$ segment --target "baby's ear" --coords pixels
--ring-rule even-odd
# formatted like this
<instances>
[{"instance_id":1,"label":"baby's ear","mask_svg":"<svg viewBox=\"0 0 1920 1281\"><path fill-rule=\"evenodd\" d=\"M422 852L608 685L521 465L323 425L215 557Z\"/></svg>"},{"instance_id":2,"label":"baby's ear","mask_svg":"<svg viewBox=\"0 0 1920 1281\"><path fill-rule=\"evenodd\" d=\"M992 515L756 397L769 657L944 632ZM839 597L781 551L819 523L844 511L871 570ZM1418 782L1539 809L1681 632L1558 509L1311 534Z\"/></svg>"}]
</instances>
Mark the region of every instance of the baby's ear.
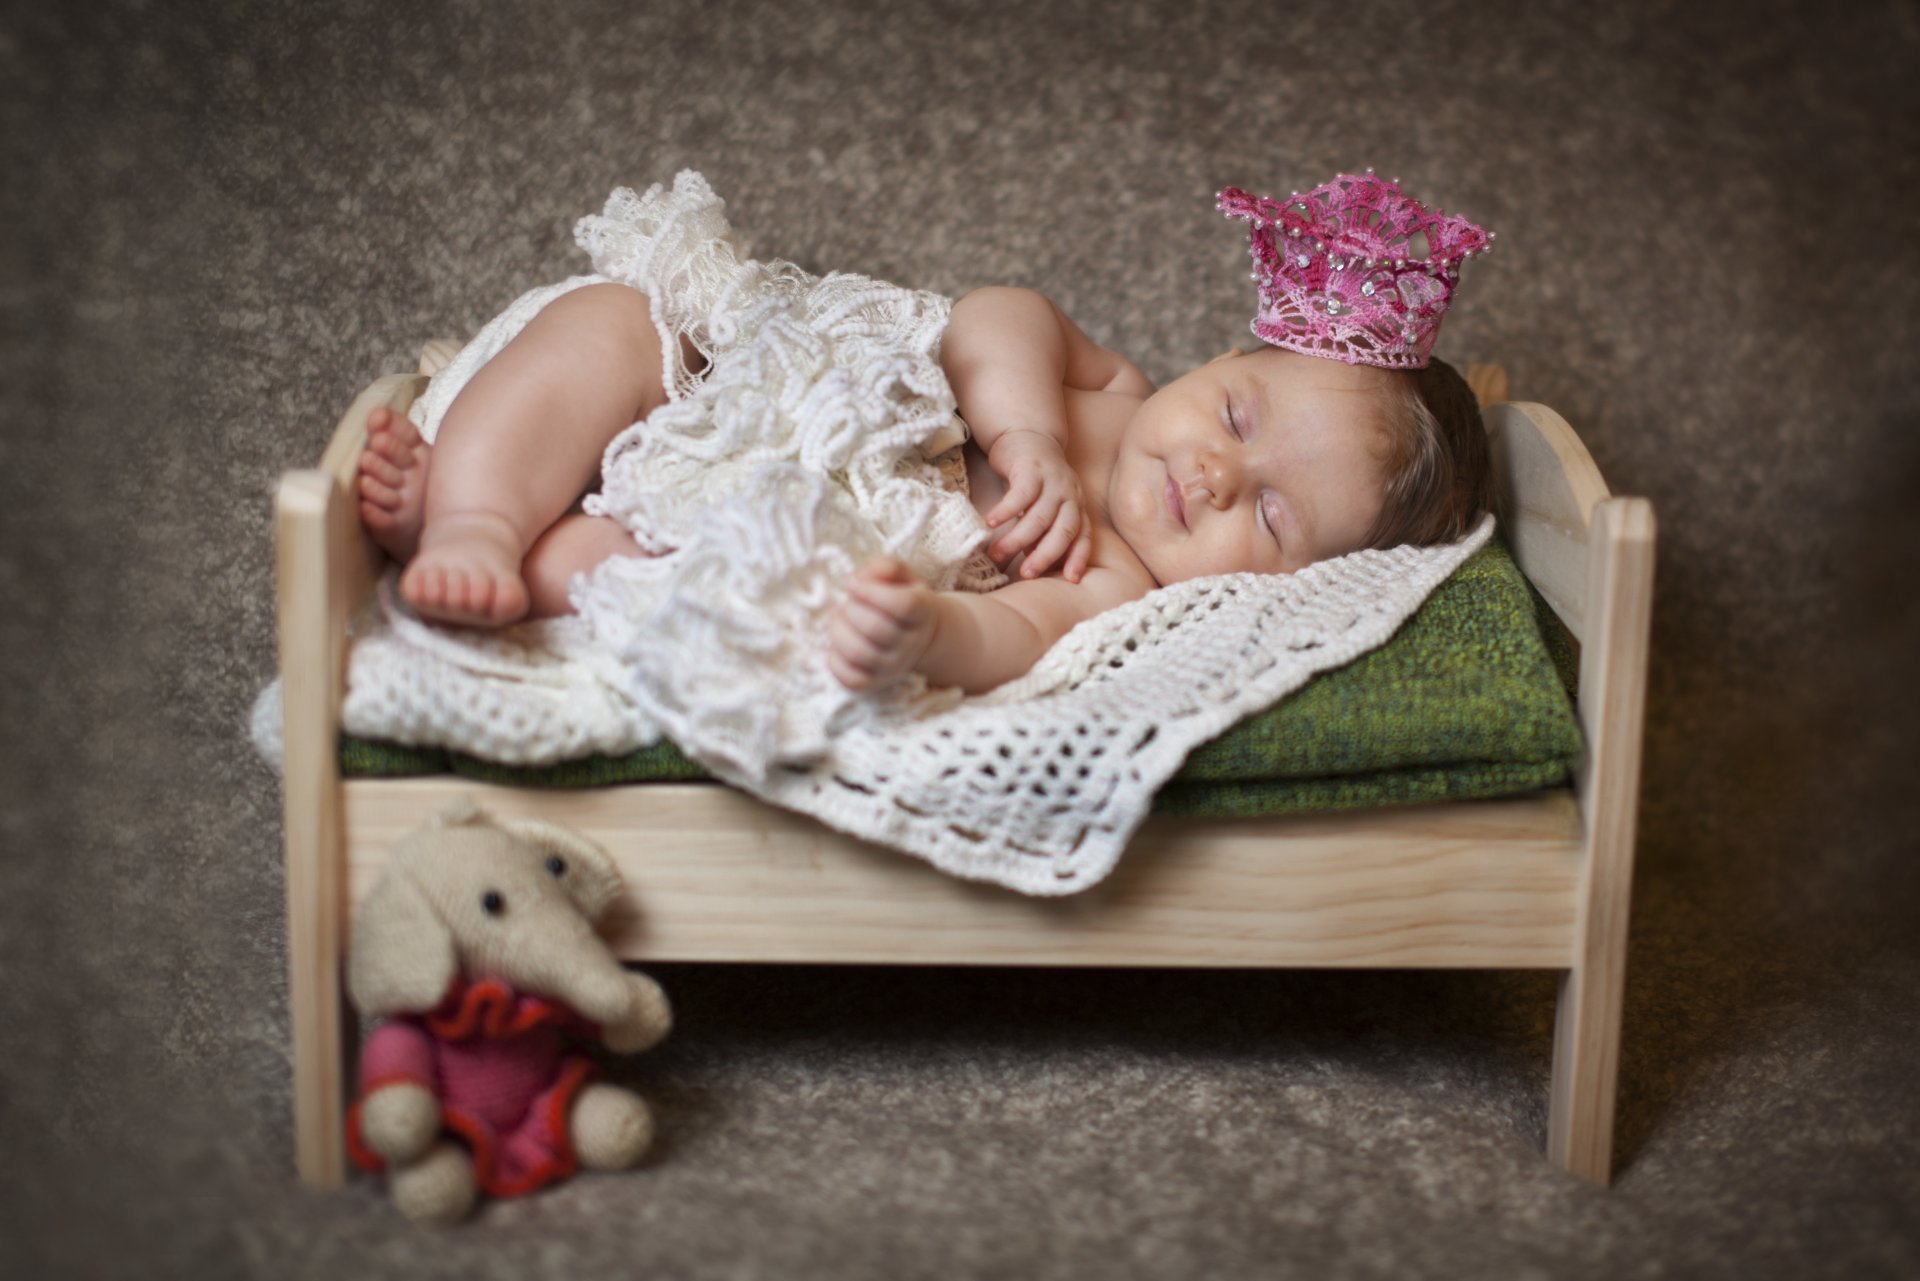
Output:
<instances>
[{"instance_id":1,"label":"baby's ear","mask_svg":"<svg viewBox=\"0 0 1920 1281\"><path fill-rule=\"evenodd\" d=\"M1233 347L1211 359L1207 364L1217 363L1220 361L1245 355L1245 353L1240 347Z\"/></svg>"}]
</instances>

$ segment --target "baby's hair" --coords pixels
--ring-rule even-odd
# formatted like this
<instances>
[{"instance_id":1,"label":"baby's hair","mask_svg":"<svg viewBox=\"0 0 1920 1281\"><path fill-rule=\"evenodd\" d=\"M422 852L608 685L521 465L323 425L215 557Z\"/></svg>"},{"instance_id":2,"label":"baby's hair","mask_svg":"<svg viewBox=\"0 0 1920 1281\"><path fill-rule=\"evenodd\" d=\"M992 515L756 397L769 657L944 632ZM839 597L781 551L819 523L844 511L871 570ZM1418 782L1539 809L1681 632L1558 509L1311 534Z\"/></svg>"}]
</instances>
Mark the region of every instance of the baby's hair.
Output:
<instances>
[{"instance_id":1,"label":"baby's hair","mask_svg":"<svg viewBox=\"0 0 1920 1281\"><path fill-rule=\"evenodd\" d=\"M1425 368L1395 373L1397 402L1385 417L1382 468L1386 478L1385 501L1363 544L1368 549L1384 549L1407 544L1431 546L1455 541L1466 534L1491 504L1492 479L1489 449L1477 399L1460 374L1448 363L1434 357Z\"/></svg>"}]
</instances>

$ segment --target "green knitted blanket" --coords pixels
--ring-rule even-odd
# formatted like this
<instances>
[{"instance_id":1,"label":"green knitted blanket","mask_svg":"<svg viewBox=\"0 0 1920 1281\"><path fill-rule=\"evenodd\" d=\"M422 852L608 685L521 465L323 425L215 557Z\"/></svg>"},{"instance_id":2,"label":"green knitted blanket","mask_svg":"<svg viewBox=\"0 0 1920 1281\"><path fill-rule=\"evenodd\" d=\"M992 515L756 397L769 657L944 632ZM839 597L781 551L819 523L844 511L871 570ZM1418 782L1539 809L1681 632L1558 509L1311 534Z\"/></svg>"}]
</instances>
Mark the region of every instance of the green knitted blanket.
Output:
<instances>
[{"instance_id":1,"label":"green knitted blanket","mask_svg":"<svg viewBox=\"0 0 1920 1281\"><path fill-rule=\"evenodd\" d=\"M1437 589L1390 641L1341 668L1320 674L1292 695L1196 749L1155 800L1154 812L1181 816L1236 817L1336 810L1510 794L1568 783L1578 757L1581 739L1571 703L1575 665L1571 640L1496 538ZM506 767L450 752L343 738L342 772L349 777L390 777L451 772L480 781L539 787L588 787L619 783L706 779L708 774L666 741L625 756L587 758L537 770Z\"/></svg>"}]
</instances>

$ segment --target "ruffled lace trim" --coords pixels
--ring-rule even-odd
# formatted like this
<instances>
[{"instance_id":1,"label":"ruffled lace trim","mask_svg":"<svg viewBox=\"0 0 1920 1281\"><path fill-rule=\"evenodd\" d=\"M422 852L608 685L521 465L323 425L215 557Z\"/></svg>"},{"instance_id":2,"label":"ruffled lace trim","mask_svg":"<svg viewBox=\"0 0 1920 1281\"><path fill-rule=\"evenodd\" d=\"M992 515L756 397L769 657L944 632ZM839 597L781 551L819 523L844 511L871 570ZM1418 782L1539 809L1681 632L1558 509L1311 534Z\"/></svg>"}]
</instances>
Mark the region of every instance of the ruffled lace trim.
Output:
<instances>
[{"instance_id":1,"label":"ruffled lace trim","mask_svg":"<svg viewBox=\"0 0 1920 1281\"><path fill-rule=\"evenodd\" d=\"M566 1032L591 1035L592 1025L563 1004L544 997L519 993L501 979L487 979L471 982L457 976L441 1003L422 1019L428 1031L441 1041L500 1040L516 1038L540 1027L552 1027Z\"/></svg>"}]
</instances>

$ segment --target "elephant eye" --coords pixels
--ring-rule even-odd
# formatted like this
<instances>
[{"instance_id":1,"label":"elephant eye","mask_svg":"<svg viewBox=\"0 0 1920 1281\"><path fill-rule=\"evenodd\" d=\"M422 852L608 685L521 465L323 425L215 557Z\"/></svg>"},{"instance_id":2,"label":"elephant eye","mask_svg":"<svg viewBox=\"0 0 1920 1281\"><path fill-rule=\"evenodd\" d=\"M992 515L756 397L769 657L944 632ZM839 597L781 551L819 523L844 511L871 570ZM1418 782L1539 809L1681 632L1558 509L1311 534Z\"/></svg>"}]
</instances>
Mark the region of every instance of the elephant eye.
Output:
<instances>
[{"instance_id":1,"label":"elephant eye","mask_svg":"<svg viewBox=\"0 0 1920 1281\"><path fill-rule=\"evenodd\" d=\"M506 904L504 898L498 891L488 890L483 895L481 899L481 905L484 911L490 916L500 916L505 910Z\"/></svg>"},{"instance_id":2,"label":"elephant eye","mask_svg":"<svg viewBox=\"0 0 1920 1281\"><path fill-rule=\"evenodd\" d=\"M558 855L547 858L545 865L546 869L556 878L563 876L567 869L566 861Z\"/></svg>"}]
</instances>

